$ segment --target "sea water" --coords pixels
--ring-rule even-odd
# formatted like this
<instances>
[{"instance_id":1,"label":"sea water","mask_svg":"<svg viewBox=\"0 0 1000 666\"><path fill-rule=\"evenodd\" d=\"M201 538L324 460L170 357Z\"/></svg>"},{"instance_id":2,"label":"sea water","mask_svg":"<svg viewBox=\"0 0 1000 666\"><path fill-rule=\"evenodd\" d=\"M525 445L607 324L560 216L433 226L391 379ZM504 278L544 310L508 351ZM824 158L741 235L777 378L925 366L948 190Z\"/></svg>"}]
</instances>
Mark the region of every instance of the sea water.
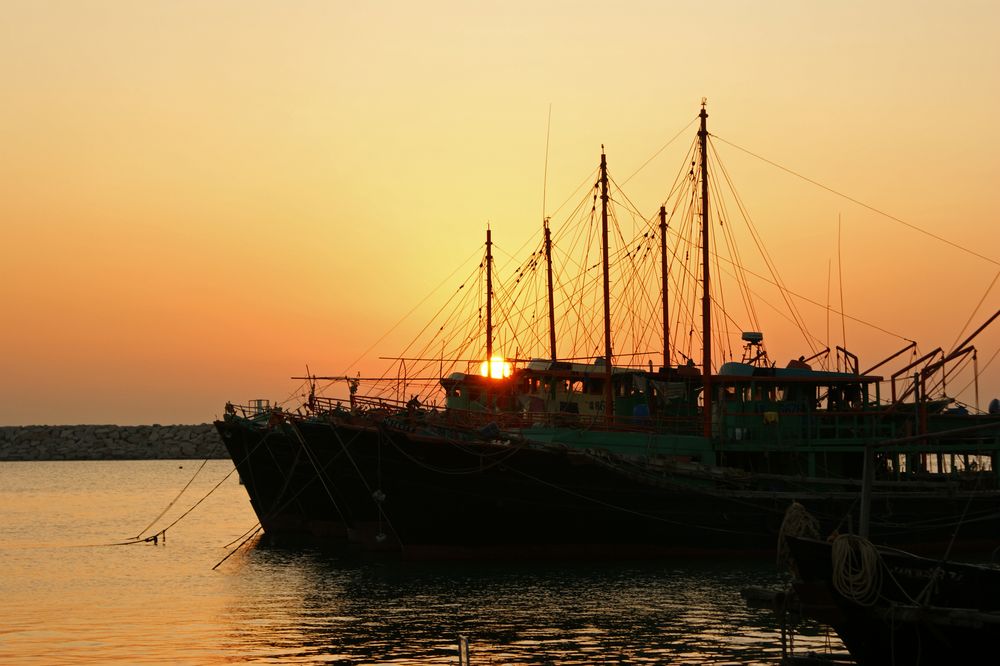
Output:
<instances>
[{"instance_id":1,"label":"sea water","mask_svg":"<svg viewBox=\"0 0 1000 666\"><path fill-rule=\"evenodd\" d=\"M232 663L457 664L459 636L467 639L471 664L775 664L780 656L780 626L770 613L746 608L738 592L746 586L784 587L789 578L770 561L678 560L636 563L425 563L354 561L317 551L268 548L249 542L214 569L257 523L229 461L152 461L0 462L0 664L155 663L217 664ZM796 652L842 647L824 628L811 624L796 639ZM176 522L157 543L133 540Z\"/></svg>"}]
</instances>

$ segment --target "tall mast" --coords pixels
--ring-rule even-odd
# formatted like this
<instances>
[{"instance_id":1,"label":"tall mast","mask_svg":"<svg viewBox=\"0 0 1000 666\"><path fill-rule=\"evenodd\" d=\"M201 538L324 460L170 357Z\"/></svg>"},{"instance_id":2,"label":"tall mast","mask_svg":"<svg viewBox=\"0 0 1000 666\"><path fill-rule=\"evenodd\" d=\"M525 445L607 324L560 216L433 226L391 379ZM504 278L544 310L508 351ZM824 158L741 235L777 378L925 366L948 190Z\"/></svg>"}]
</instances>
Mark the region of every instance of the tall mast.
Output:
<instances>
[{"instance_id":1,"label":"tall mast","mask_svg":"<svg viewBox=\"0 0 1000 666\"><path fill-rule=\"evenodd\" d=\"M709 214L707 148L707 115L704 98L700 114L699 141L701 156L702 240L702 256L703 290L702 305L703 327L703 402L704 434L707 438L712 436L712 369L711 348L712 344L711 323L711 306L709 264Z\"/></svg>"},{"instance_id":2,"label":"tall mast","mask_svg":"<svg viewBox=\"0 0 1000 666\"><path fill-rule=\"evenodd\" d=\"M552 362L557 360L556 347L555 318L554 313L553 281L551 247L551 237L548 218L544 219L544 241L547 271L548 310L549 320L550 354Z\"/></svg>"},{"instance_id":3,"label":"tall mast","mask_svg":"<svg viewBox=\"0 0 1000 666\"><path fill-rule=\"evenodd\" d=\"M487 327L486 331L487 357L488 376L492 376L493 341L492 334L492 296L493 292L492 285L492 250L491 231L488 224L486 240L486 270L487 292Z\"/></svg>"},{"instance_id":4,"label":"tall mast","mask_svg":"<svg viewBox=\"0 0 1000 666\"><path fill-rule=\"evenodd\" d=\"M613 395L611 358L612 354L611 343L609 268L608 197L608 182L606 158L602 144L602 150L600 166L600 175L602 210L602 238L603 272L604 321L605 353L605 416L609 423L613 415L613 406L612 401Z\"/></svg>"},{"instance_id":5,"label":"tall mast","mask_svg":"<svg viewBox=\"0 0 1000 666\"><path fill-rule=\"evenodd\" d=\"M662 309L663 339L663 365L664 369L669 369L670 364L669 345L669 321L668 298L668 273L666 239L666 231L667 227L665 206L661 206L660 211L660 234L661 240L660 245L661 253Z\"/></svg>"}]
</instances>

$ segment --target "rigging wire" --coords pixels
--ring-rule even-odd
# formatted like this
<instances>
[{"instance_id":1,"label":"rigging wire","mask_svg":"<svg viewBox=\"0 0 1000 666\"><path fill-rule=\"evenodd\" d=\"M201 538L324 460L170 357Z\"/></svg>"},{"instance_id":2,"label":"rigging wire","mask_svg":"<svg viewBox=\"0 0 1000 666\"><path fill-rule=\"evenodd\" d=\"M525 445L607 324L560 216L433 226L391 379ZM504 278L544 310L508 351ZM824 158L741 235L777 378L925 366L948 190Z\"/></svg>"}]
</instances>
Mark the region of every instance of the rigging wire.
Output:
<instances>
[{"instance_id":1,"label":"rigging wire","mask_svg":"<svg viewBox=\"0 0 1000 666\"><path fill-rule=\"evenodd\" d=\"M549 217L555 217L564 206L576 197L578 192L589 182L593 180L599 169L596 168L589 173L563 202Z\"/></svg>"},{"instance_id":2,"label":"rigging wire","mask_svg":"<svg viewBox=\"0 0 1000 666\"><path fill-rule=\"evenodd\" d=\"M1000 266L1000 261L994 259L958 244L945 238L899 218L834 189L789 168L772 161L736 144L716 135L712 134L710 136L768 164L799 178L829 192L909 228L997 266Z\"/></svg>"},{"instance_id":3,"label":"rigging wire","mask_svg":"<svg viewBox=\"0 0 1000 666\"><path fill-rule=\"evenodd\" d=\"M828 308L828 306L796 292L786 288L769 278L743 266L742 270L752 276L776 287L791 296L822 309ZM913 340L868 321L839 311L830 307L831 312L890 336L897 338L906 342L915 342ZM721 258L724 262L729 263L725 258ZM823 342L817 338L816 342ZM751 292L759 296L756 292Z\"/></svg>"},{"instance_id":4,"label":"rigging wire","mask_svg":"<svg viewBox=\"0 0 1000 666\"><path fill-rule=\"evenodd\" d=\"M842 270L842 262L841 249L842 245L841 238L841 218L838 213L838 231L837 240L838 268L839 295L840 301L840 309L842 314L845 310L844 305L843 275ZM846 321L841 313L842 343L843 348L847 349L846 334ZM845 357L845 366L848 360ZM839 353L838 355L838 365L839 363Z\"/></svg>"},{"instance_id":5,"label":"rigging wire","mask_svg":"<svg viewBox=\"0 0 1000 666\"><path fill-rule=\"evenodd\" d=\"M993 362L1000 353L1000 346L994 352L989 359L986 364L979 369L980 376ZM973 378L959 391L954 395L960 395L966 391L977 381Z\"/></svg>"},{"instance_id":6,"label":"rigging wire","mask_svg":"<svg viewBox=\"0 0 1000 666\"><path fill-rule=\"evenodd\" d=\"M754 302L761 297L748 285L750 276L778 287L787 310L813 354L821 340L809 333L796 303L797 299L823 308L828 320L832 312L850 320L902 340L911 340L880 326L836 310L788 289L767 253L745 205L738 194L714 144L714 138L825 189L830 189L712 134L713 165L713 207L720 224L722 242L712 257L721 275L720 261L731 265L749 320L756 331L761 326ZM662 300L662 286L648 258L656 253L651 251L653 218L644 216L624 192L622 187L696 121L692 121L621 184L609 178L615 189L610 200L609 215L620 247L612 251L617 304L613 308L614 329L619 333L617 347L648 348L658 329L652 309ZM602 348L595 329L586 323L595 317L594 286L599 284L595 272L599 264L592 261L598 198L593 187L566 219L589 219L589 224L555 225L553 236L553 294L558 296L554 305L559 321L576 320L576 325L562 331L561 339L571 339L571 347L564 352L572 357L595 355ZM515 352L514 357L548 357L546 338L549 326L544 271L539 270L544 251L538 249L511 271L509 279L494 279L494 303L498 324L494 326L494 338L497 348ZM674 197L669 233L675 236L669 247L668 281L675 286L669 290L670 300L672 350L689 359L696 330L697 295L690 302L684 294L694 294L701 270L691 258L691 241L682 242L696 208L695 197L683 193L698 188L693 169L684 178L682 166L664 204ZM478 357L484 329L482 289L466 290L464 299L450 299L406 349L419 347L418 340L445 317L418 355L426 358L424 369L440 364L440 377L456 367L453 358ZM736 241L726 201L733 199L771 275L769 279L745 267ZM727 311L723 282L714 282L713 306L724 316L723 322L737 324ZM617 208L621 207L631 216L632 240L627 240ZM463 318L462 312L473 297L479 300L480 317ZM733 356L731 332L726 332L716 343L730 346L718 357ZM420 391L428 396L440 390L434 381L420 384ZM433 373L410 367L405 374L423 376ZM557 269L555 264L578 267L576 272ZM513 260L513 256L497 244L497 252ZM676 343L688 328L687 345ZM583 183L556 211L561 211L579 190ZM731 196L724 196L720 186L726 182ZM373 395L387 395L388 388L376 389ZM547 195L547 183L543 185L543 214ZM592 204L584 217L584 205L592 196ZM866 205L831 189L834 193L858 204ZM392 380L387 369L380 380ZM724 244L730 252L727 259L721 249ZM440 351L440 357L427 351L432 349ZM688 156L697 148L693 141ZM412 309L390 332L412 313ZM479 280L484 280L480 263ZM440 284L424 301L440 289ZM768 303L779 315L781 310ZM527 246L537 235L522 244ZM507 272L502 266L496 272Z\"/></svg>"},{"instance_id":7,"label":"rigging wire","mask_svg":"<svg viewBox=\"0 0 1000 666\"><path fill-rule=\"evenodd\" d=\"M547 173L549 157L550 135L551 128L552 106L550 101L548 112L546 138L545 158L544 162L543 181L542 206L542 220L546 218L545 210L546 206L547 184Z\"/></svg>"},{"instance_id":8,"label":"rigging wire","mask_svg":"<svg viewBox=\"0 0 1000 666\"><path fill-rule=\"evenodd\" d=\"M622 182L623 187L627 183L668 147L678 138L687 131L688 131L693 124L699 120L700 116L696 115L687 125L680 130Z\"/></svg>"},{"instance_id":9,"label":"rigging wire","mask_svg":"<svg viewBox=\"0 0 1000 666\"><path fill-rule=\"evenodd\" d=\"M443 287L447 283L449 283L456 273L473 257L480 251L478 249L473 252L455 269L405 314L388 330L370 346L354 361L348 365L341 374L347 376L349 372L379 344L421 306Z\"/></svg>"},{"instance_id":10,"label":"rigging wire","mask_svg":"<svg viewBox=\"0 0 1000 666\"><path fill-rule=\"evenodd\" d=\"M753 222L748 209L740 197L724 164L719 157L712 141L710 145L722 172L747 225L748 229L760 255L778 287L786 306L796 323L805 340L808 347L815 353L815 349L810 340L804 320L792 301L788 297L789 291L778 273L776 266L761 237Z\"/></svg>"},{"instance_id":11,"label":"rigging wire","mask_svg":"<svg viewBox=\"0 0 1000 666\"><path fill-rule=\"evenodd\" d=\"M1000 271L998 271L982 296L953 342L949 351L955 351L955 348L959 341L966 332L973 319L978 313L989 294L997 283L1000 278Z\"/></svg>"}]
</instances>

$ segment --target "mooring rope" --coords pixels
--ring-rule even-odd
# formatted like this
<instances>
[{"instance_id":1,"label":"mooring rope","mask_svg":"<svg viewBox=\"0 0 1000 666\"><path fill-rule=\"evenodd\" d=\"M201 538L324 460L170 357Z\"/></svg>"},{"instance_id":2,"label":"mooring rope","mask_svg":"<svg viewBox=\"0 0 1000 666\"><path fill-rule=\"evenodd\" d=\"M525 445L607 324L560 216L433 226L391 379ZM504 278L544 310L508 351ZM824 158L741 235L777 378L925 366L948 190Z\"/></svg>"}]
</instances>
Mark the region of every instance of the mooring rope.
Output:
<instances>
[{"instance_id":1,"label":"mooring rope","mask_svg":"<svg viewBox=\"0 0 1000 666\"><path fill-rule=\"evenodd\" d=\"M165 541L166 531L177 524L188 515L219 488L237 469L234 465L232 470L228 473L209 491L171 523L154 534L153 537L160 535Z\"/></svg>"},{"instance_id":2,"label":"mooring rope","mask_svg":"<svg viewBox=\"0 0 1000 666\"><path fill-rule=\"evenodd\" d=\"M242 540L246 538L252 532L259 531L262 527L260 522L254 523L254 525L239 536L230 542L224 545L223 548L228 548L237 542Z\"/></svg>"},{"instance_id":3,"label":"mooring rope","mask_svg":"<svg viewBox=\"0 0 1000 666\"><path fill-rule=\"evenodd\" d=\"M809 513L801 503L794 501L786 510L778 535L777 562L779 566L790 561L790 554L787 544L786 537L801 537L819 539L819 521Z\"/></svg>"},{"instance_id":4,"label":"mooring rope","mask_svg":"<svg viewBox=\"0 0 1000 666\"><path fill-rule=\"evenodd\" d=\"M166 540L166 531L174 526L192 512L210 496L228 479L237 471L239 465L245 463L256 450L267 441L274 431L268 433L258 442L253 447L239 463L234 462L234 467L202 497L166 527L143 539L137 537L124 541L105 544L99 544L105 546L125 546L151 542L158 545L159 539ZM160 517L166 513L169 507L162 512ZM149 529L148 526L141 534ZM182 495L184 490L178 496Z\"/></svg>"},{"instance_id":5,"label":"mooring rope","mask_svg":"<svg viewBox=\"0 0 1000 666\"><path fill-rule=\"evenodd\" d=\"M142 535L164 516L191 485L202 470L206 465L209 459L205 459L187 483L168 505L144 528L132 539L138 540L142 538Z\"/></svg>"},{"instance_id":6,"label":"mooring rope","mask_svg":"<svg viewBox=\"0 0 1000 666\"><path fill-rule=\"evenodd\" d=\"M327 425L333 433L341 447L342 450L356 470L359 478L373 499L380 517L385 519L386 523L395 536L401 551L405 549L405 545L402 540L400 534L395 528L390 518L386 513L382 504L385 498L384 492L379 487L373 492L370 485L348 449L336 426L329 422Z\"/></svg>"},{"instance_id":7,"label":"mooring rope","mask_svg":"<svg viewBox=\"0 0 1000 666\"><path fill-rule=\"evenodd\" d=\"M258 525L251 535L245 539L234 549L221 560L212 567L212 570L215 570L222 564L238 551L261 531L262 527Z\"/></svg>"},{"instance_id":8,"label":"mooring rope","mask_svg":"<svg viewBox=\"0 0 1000 666\"><path fill-rule=\"evenodd\" d=\"M340 507L327 484L322 471L316 461L299 429L293 421L289 418L288 423L295 434L300 444L315 472L332 504L346 526L348 522L346 517Z\"/></svg>"},{"instance_id":9,"label":"mooring rope","mask_svg":"<svg viewBox=\"0 0 1000 666\"><path fill-rule=\"evenodd\" d=\"M882 564L880 554L871 542L857 535L843 534L837 536L832 544L831 556L832 560L832 585L844 597L860 605L872 607L880 597L882 585Z\"/></svg>"}]
</instances>

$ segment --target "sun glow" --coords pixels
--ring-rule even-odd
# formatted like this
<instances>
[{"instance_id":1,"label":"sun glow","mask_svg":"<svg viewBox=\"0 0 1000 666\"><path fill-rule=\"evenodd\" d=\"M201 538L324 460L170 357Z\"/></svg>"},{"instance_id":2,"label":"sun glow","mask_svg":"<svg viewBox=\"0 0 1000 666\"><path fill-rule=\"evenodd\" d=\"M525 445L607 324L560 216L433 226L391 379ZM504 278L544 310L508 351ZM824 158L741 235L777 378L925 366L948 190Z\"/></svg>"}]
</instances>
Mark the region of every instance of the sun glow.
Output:
<instances>
[{"instance_id":1,"label":"sun glow","mask_svg":"<svg viewBox=\"0 0 1000 666\"><path fill-rule=\"evenodd\" d=\"M489 377L499 379L509 377L512 371L512 366L501 357L494 356L488 361L483 361L480 366L480 374L485 377Z\"/></svg>"}]
</instances>

